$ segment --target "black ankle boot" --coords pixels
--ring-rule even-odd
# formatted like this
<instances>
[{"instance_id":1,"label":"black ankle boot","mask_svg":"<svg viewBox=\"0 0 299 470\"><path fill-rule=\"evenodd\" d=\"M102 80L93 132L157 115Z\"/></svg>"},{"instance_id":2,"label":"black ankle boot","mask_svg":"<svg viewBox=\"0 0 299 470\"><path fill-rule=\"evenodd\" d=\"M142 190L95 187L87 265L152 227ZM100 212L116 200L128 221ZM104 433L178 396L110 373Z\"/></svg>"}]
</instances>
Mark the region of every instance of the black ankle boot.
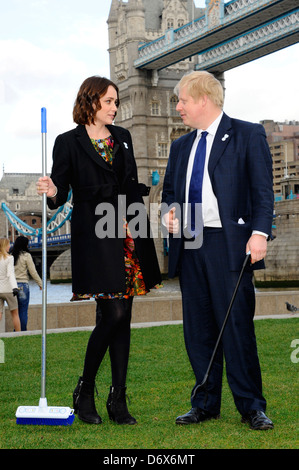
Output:
<instances>
[{"instance_id":1,"label":"black ankle boot","mask_svg":"<svg viewBox=\"0 0 299 470\"><path fill-rule=\"evenodd\" d=\"M102 424L102 419L98 414L96 410L94 398L94 393L95 383L88 383L82 380L82 377L80 377L77 385L73 393L73 406L75 414L78 414L78 418L83 421L92 424Z\"/></svg>"},{"instance_id":2,"label":"black ankle boot","mask_svg":"<svg viewBox=\"0 0 299 470\"><path fill-rule=\"evenodd\" d=\"M126 387L122 387L118 386L119 387L110 387L110 391L106 405L108 413L110 419L114 421L118 424L126 424L131 425L138 424L135 418L131 416L128 410L126 402Z\"/></svg>"}]
</instances>

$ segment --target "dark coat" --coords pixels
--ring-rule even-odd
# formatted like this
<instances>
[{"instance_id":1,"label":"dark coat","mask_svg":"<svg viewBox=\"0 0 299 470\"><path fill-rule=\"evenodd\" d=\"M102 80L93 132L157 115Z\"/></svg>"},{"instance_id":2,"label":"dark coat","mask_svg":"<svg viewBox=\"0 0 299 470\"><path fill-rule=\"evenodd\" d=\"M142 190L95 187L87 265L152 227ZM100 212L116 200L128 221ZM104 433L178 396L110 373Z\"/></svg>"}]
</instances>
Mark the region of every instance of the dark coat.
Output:
<instances>
[{"instance_id":1,"label":"dark coat","mask_svg":"<svg viewBox=\"0 0 299 470\"><path fill-rule=\"evenodd\" d=\"M221 120L211 149L208 167L209 174L213 190L218 202L219 213L226 242L229 261L229 266L232 271L240 271L245 255L246 245L254 229L270 235L272 230L274 203L272 173L272 160L264 129L262 125L230 118L224 113ZM186 175L189 156L197 131L195 130L179 138L172 143L167 169L165 174L162 201L169 206L175 202L182 208L185 201L185 191ZM182 238L175 238L170 235L169 258L169 276L172 277L178 274L179 259L184 242ZM264 260L253 264L253 269L260 269L264 267ZM244 222L240 224L240 218Z\"/></svg>"},{"instance_id":2,"label":"dark coat","mask_svg":"<svg viewBox=\"0 0 299 470\"><path fill-rule=\"evenodd\" d=\"M95 150L84 126L80 125L74 129L58 136L53 149L53 164L51 177L58 190L55 203L48 197L48 205L50 209L54 209L66 203L68 193L71 186L73 193L73 208L71 222L71 243L73 292L80 294L86 293L93 294L103 292L109 293L125 291L124 238L117 231L123 224L122 216L124 208L120 211L118 205L119 196L126 200L126 208L133 203L141 203L138 208L143 210L147 229L147 237L138 236L134 237L136 251L140 264L144 281L148 290L162 281L153 240L150 235L149 224L142 196L147 194L147 186L138 183L137 170L130 132L118 126L108 126L114 141L114 158L112 168ZM104 203L115 210L115 217L109 218L109 224L116 221L116 236L109 235L104 238L99 238L99 232L95 230L107 217L107 213L103 211Z\"/></svg>"}]
</instances>

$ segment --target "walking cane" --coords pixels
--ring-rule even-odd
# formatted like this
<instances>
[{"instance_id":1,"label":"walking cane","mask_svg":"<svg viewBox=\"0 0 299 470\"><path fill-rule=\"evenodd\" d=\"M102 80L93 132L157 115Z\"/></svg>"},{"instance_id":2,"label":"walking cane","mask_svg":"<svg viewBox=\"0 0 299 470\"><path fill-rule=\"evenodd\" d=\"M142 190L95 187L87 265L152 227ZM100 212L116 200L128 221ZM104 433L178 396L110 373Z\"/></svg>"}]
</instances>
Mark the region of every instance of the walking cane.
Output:
<instances>
[{"instance_id":1,"label":"walking cane","mask_svg":"<svg viewBox=\"0 0 299 470\"><path fill-rule=\"evenodd\" d=\"M206 372L203 381L195 387L192 394L191 401L201 389L206 391L206 396L205 400L207 400L207 388L209 375L221 340L223 335L224 330L228 320L235 298L246 266L250 258L250 252L248 252L243 263L241 271L234 291L223 323L213 352Z\"/></svg>"}]
</instances>

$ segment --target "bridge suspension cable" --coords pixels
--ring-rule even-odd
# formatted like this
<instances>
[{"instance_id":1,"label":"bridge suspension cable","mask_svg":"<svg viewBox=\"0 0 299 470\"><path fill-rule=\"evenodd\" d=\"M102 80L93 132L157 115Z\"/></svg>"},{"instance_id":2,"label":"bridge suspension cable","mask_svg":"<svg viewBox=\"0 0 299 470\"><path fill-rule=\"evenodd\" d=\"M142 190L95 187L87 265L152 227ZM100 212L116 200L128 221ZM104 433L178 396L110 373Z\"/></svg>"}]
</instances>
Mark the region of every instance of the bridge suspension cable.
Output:
<instances>
[{"instance_id":1,"label":"bridge suspension cable","mask_svg":"<svg viewBox=\"0 0 299 470\"><path fill-rule=\"evenodd\" d=\"M64 205L59 208L53 216L47 223L47 234L50 234L56 231L63 226L65 222L71 218L72 210L72 192L70 189L68 196L67 201ZM7 205L3 202L1 205L2 210L9 221L14 227L16 230L24 235L30 236L37 237L41 236L42 232L42 228L37 229L29 225L18 217L17 217L15 213L10 210Z\"/></svg>"}]
</instances>

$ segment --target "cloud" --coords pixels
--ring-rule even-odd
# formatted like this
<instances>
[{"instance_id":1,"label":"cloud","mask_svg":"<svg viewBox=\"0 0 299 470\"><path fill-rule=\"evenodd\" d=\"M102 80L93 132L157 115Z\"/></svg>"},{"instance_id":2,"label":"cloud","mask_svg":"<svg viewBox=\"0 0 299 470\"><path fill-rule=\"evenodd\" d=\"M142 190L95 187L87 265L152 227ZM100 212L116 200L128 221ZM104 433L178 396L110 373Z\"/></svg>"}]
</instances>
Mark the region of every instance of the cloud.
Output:
<instances>
[{"instance_id":1,"label":"cloud","mask_svg":"<svg viewBox=\"0 0 299 470\"><path fill-rule=\"evenodd\" d=\"M43 49L29 42L22 39L13 40L0 41L0 72L2 79L8 87L14 87L18 89L20 93L35 90L37 86L48 87L52 88L57 85L57 81L59 78L59 84L62 77L70 77L83 67L85 69L84 62L75 60L63 50L59 50Z\"/></svg>"},{"instance_id":2,"label":"cloud","mask_svg":"<svg viewBox=\"0 0 299 470\"><path fill-rule=\"evenodd\" d=\"M42 107L47 107L48 141L48 154L50 159L54 140L57 135L75 126L72 119L72 109L76 94L84 79L95 74L109 76L109 65L107 19L111 1L89 0L88 8L79 0L68 1L48 0L10 0L1 11L0 54L0 102L1 106L0 121L1 159L0 164L4 163L6 171L34 171L36 158L40 153L40 111Z\"/></svg>"},{"instance_id":3,"label":"cloud","mask_svg":"<svg viewBox=\"0 0 299 470\"><path fill-rule=\"evenodd\" d=\"M11 136L32 137L36 131L36 113L43 106L51 106L55 103L57 107L57 118L59 122L66 112L62 112L66 103L74 101L74 91L78 85L78 78L83 74L87 73L85 63L73 58L63 50L57 51L42 49L27 41L21 40L0 41L0 51L1 95L1 100L6 110L6 120L5 129Z\"/></svg>"},{"instance_id":4,"label":"cloud","mask_svg":"<svg viewBox=\"0 0 299 470\"><path fill-rule=\"evenodd\" d=\"M107 54L108 45L108 41L107 26L106 19L102 18L98 19L95 25L90 25L90 18L84 19L75 22L73 26L74 32L68 37L64 40L64 44L69 43L72 47L77 46L87 46L88 48L100 50Z\"/></svg>"},{"instance_id":5,"label":"cloud","mask_svg":"<svg viewBox=\"0 0 299 470\"><path fill-rule=\"evenodd\" d=\"M0 121L2 149L1 154L1 160L5 165L6 171L35 171L36 165L36 155L40 155L40 111L42 107L47 107L48 141L48 160L51 160L52 148L55 137L59 134L75 126L72 117L72 109L76 94L83 80L88 76L96 74L109 76L109 56L107 51L108 43L104 21L100 21L100 26L88 27L88 21L83 18L76 22L76 27L64 38L54 37L49 45L38 45L29 40L21 39L0 40L0 96L1 110ZM101 31L105 32L105 37Z\"/></svg>"},{"instance_id":6,"label":"cloud","mask_svg":"<svg viewBox=\"0 0 299 470\"><path fill-rule=\"evenodd\" d=\"M296 54L296 50L299 51L299 45L294 45L234 69L225 73L225 85L226 89L225 108L226 112L233 117L238 117L241 119L257 121L268 119L283 122L286 120L298 120L298 78L299 68L298 61L293 61Z\"/></svg>"}]
</instances>

